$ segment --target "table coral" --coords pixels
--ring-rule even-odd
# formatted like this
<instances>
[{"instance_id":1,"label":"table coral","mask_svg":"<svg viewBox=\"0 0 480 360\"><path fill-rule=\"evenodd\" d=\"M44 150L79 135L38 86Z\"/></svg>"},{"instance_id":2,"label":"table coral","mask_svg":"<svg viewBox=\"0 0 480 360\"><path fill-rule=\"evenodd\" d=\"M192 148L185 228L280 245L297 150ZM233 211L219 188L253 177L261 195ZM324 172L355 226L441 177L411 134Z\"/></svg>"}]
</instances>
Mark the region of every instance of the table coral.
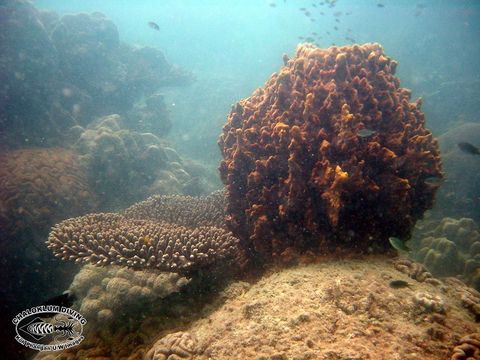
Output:
<instances>
[{"instance_id":1,"label":"table coral","mask_svg":"<svg viewBox=\"0 0 480 360\"><path fill-rule=\"evenodd\" d=\"M199 269L226 264L236 258L239 252L236 238L227 230L218 226L220 221L219 214L223 214L222 201L223 195L214 194L197 200L189 197L177 202L180 197L159 196L133 206L121 214L108 213L92 214L63 221L52 228L47 243L56 256L66 260L74 260L80 263L91 263L97 265L117 264L138 269L150 268L187 274ZM176 220L170 217L177 213Z\"/></svg>"},{"instance_id":2,"label":"table coral","mask_svg":"<svg viewBox=\"0 0 480 360\"><path fill-rule=\"evenodd\" d=\"M437 141L425 127L425 118L420 109L421 101L410 102L411 91L400 87L399 79L394 76L397 63L385 55L380 44L369 44L321 49L306 44L298 46L295 58L286 61L286 65L248 98L242 100L233 106L219 141L224 160L220 164L221 177L228 191L228 224L233 233L240 237L242 246L253 254L265 258L275 257L290 249L302 251L313 248L330 249L338 247L385 250L389 248L388 236L408 238L415 223L433 203L435 192L438 186L424 181L430 177L442 178ZM363 128L372 131L370 136L361 135Z\"/></svg>"}]
</instances>

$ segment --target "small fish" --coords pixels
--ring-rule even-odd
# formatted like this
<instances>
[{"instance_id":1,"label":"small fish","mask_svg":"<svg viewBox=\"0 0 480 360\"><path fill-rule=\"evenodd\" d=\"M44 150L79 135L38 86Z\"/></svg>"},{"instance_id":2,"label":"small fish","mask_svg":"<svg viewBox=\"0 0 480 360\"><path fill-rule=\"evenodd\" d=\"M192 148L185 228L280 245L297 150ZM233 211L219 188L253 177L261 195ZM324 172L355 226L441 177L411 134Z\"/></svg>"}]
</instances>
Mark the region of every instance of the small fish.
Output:
<instances>
[{"instance_id":1,"label":"small fish","mask_svg":"<svg viewBox=\"0 0 480 360\"><path fill-rule=\"evenodd\" d=\"M389 241L393 248L394 248L399 251L408 252L412 251L411 250L408 246L406 246L404 242L400 239L396 237L389 237Z\"/></svg>"},{"instance_id":2,"label":"small fish","mask_svg":"<svg viewBox=\"0 0 480 360\"><path fill-rule=\"evenodd\" d=\"M298 36L298 37L299 40L303 40L306 39L302 36Z\"/></svg>"},{"instance_id":3,"label":"small fish","mask_svg":"<svg viewBox=\"0 0 480 360\"><path fill-rule=\"evenodd\" d=\"M337 26L334 26L334 28L337 32L339 30Z\"/></svg>"},{"instance_id":4,"label":"small fish","mask_svg":"<svg viewBox=\"0 0 480 360\"><path fill-rule=\"evenodd\" d=\"M311 33L312 35L317 36L318 35L317 32L315 32L315 31Z\"/></svg>"},{"instance_id":5,"label":"small fish","mask_svg":"<svg viewBox=\"0 0 480 360\"><path fill-rule=\"evenodd\" d=\"M403 280L393 280L389 282L389 286L392 288L397 289L401 288L410 287L410 284L407 282Z\"/></svg>"},{"instance_id":6,"label":"small fish","mask_svg":"<svg viewBox=\"0 0 480 360\"><path fill-rule=\"evenodd\" d=\"M335 22L339 23L341 21L337 18L336 17Z\"/></svg>"},{"instance_id":7,"label":"small fish","mask_svg":"<svg viewBox=\"0 0 480 360\"><path fill-rule=\"evenodd\" d=\"M364 128L357 132L358 136L359 136L363 138L368 137L376 133L376 131L366 128Z\"/></svg>"},{"instance_id":8,"label":"small fish","mask_svg":"<svg viewBox=\"0 0 480 360\"><path fill-rule=\"evenodd\" d=\"M303 7L299 8L300 11L306 11L307 9Z\"/></svg>"},{"instance_id":9,"label":"small fish","mask_svg":"<svg viewBox=\"0 0 480 360\"><path fill-rule=\"evenodd\" d=\"M333 14L334 17L338 17L342 15L342 12L340 11L338 11Z\"/></svg>"},{"instance_id":10,"label":"small fish","mask_svg":"<svg viewBox=\"0 0 480 360\"><path fill-rule=\"evenodd\" d=\"M307 37L305 40L308 42L309 42L313 43L315 40L315 39L311 37Z\"/></svg>"},{"instance_id":11,"label":"small fish","mask_svg":"<svg viewBox=\"0 0 480 360\"><path fill-rule=\"evenodd\" d=\"M380 3L379 4L378 2L377 7L382 8L386 7L385 6L384 4Z\"/></svg>"},{"instance_id":12,"label":"small fish","mask_svg":"<svg viewBox=\"0 0 480 360\"><path fill-rule=\"evenodd\" d=\"M77 298L73 292L72 294L72 292L68 290L66 291L60 295L58 295L49 299L41 304L41 306L52 305L54 305L62 307L69 307L73 305ZM46 314L42 314L42 317L52 317L58 313L44 313Z\"/></svg>"},{"instance_id":13,"label":"small fish","mask_svg":"<svg viewBox=\"0 0 480 360\"><path fill-rule=\"evenodd\" d=\"M268 5L273 8L276 7L276 3L273 2Z\"/></svg>"},{"instance_id":14,"label":"small fish","mask_svg":"<svg viewBox=\"0 0 480 360\"><path fill-rule=\"evenodd\" d=\"M461 152L462 151L469 154L476 155L480 155L480 150L475 146L470 143L466 142L461 142L456 145L460 148Z\"/></svg>"},{"instance_id":15,"label":"small fish","mask_svg":"<svg viewBox=\"0 0 480 360\"><path fill-rule=\"evenodd\" d=\"M304 14L304 15L308 17L312 15L311 14L309 11L305 11Z\"/></svg>"},{"instance_id":16,"label":"small fish","mask_svg":"<svg viewBox=\"0 0 480 360\"><path fill-rule=\"evenodd\" d=\"M443 180L442 177L436 176L429 176L424 179L424 183L431 186L439 186L441 185Z\"/></svg>"},{"instance_id":17,"label":"small fish","mask_svg":"<svg viewBox=\"0 0 480 360\"><path fill-rule=\"evenodd\" d=\"M159 25L156 23L152 21L150 21L149 23L148 21L148 26L153 29L157 31L161 30L160 29Z\"/></svg>"},{"instance_id":18,"label":"small fish","mask_svg":"<svg viewBox=\"0 0 480 360\"><path fill-rule=\"evenodd\" d=\"M324 12L320 12L320 16L321 14L322 16L326 14Z\"/></svg>"}]
</instances>

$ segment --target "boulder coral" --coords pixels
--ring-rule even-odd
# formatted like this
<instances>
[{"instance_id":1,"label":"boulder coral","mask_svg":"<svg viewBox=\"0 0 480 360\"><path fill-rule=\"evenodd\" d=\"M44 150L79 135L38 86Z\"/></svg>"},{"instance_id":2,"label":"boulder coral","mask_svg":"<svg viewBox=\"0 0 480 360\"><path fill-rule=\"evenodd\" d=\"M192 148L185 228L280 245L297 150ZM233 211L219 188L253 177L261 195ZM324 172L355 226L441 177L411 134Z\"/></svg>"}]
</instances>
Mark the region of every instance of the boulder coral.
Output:
<instances>
[{"instance_id":1,"label":"boulder coral","mask_svg":"<svg viewBox=\"0 0 480 360\"><path fill-rule=\"evenodd\" d=\"M76 295L78 309L88 320L92 325L101 324L107 329L110 325L121 324L126 317L138 318L138 314L151 308L155 302L181 289L189 281L177 274L171 273L163 273L153 270L136 271L131 269L115 266L101 268L86 264L75 277L70 287L70 291ZM90 332L97 328L89 325Z\"/></svg>"},{"instance_id":2,"label":"boulder coral","mask_svg":"<svg viewBox=\"0 0 480 360\"><path fill-rule=\"evenodd\" d=\"M89 178L99 198L101 209L120 208L127 206L134 202L145 199L148 195L174 193L181 194L185 185L190 183L193 178L184 168L182 160L178 154L170 147L166 141L151 133L144 133L124 128L124 118L117 114L111 114L98 119L86 128L75 126L71 128L68 135L74 149L78 152L88 171ZM202 185L198 184L192 191L196 194L203 193Z\"/></svg>"},{"instance_id":3,"label":"boulder coral","mask_svg":"<svg viewBox=\"0 0 480 360\"><path fill-rule=\"evenodd\" d=\"M79 215L95 209L95 197L89 185L85 169L81 164L77 156L72 152L63 148L43 149L38 148L9 151L0 153L0 233L1 237L12 236L26 231L45 232L55 223L66 217Z\"/></svg>"},{"instance_id":4,"label":"boulder coral","mask_svg":"<svg viewBox=\"0 0 480 360\"><path fill-rule=\"evenodd\" d=\"M416 231L412 240L412 247L414 251L412 255L414 259L422 263L436 276L460 276L465 282L478 290L480 289L480 231L477 224L471 218L465 218L457 219L446 217L439 221L437 220L426 220L417 224Z\"/></svg>"},{"instance_id":5,"label":"boulder coral","mask_svg":"<svg viewBox=\"0 0 480 360\"><path fill-rule=\"evenodd\" d=\"M242 247L252 254L266 259L295 251L302 252L309 249L331 250L340 247L352 249L381 251L389 248L388 237L408 238L415 223L432 204L438 186L425 180L442 177L438 143L425 127L425 118L420 109L421 99L410 103L411 91L400 87L400 80L394 74L398 63L385 55L381 46L377 44L358 45L321 49L308 44L298 46L294 59L284 55L285 66L250 96L233 106L219 141L223 157L220 167L221 178L227 188L227 223L232 232L240 238Z\"/></svg>"}]
</instances>

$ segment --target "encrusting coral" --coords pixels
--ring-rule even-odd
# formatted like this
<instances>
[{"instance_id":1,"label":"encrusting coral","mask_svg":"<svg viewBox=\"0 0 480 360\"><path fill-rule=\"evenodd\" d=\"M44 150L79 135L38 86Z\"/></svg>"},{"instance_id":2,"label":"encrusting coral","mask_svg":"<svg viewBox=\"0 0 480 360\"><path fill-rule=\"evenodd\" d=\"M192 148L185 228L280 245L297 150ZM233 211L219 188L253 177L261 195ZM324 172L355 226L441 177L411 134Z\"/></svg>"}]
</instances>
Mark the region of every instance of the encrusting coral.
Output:
<instances>
[{"instance_id":1,"label":"encrusting coral","mask_svg":"<svg viewBox=\"0 0 480 360\"><path fill-rule=\"evenodd\" d=\"M148 352L144 358L144 360L165 360L184 359L189 360L193 359L197 349L197 340L191 334L184 332L178 332L169 334L158 340Z\"/></svg>"},{"instance_id":2,"label":"encrusting coral","mask_svg":"<svg viewBox=\"0 0 480 360\"><path fill-rule=\"evenodd\" d=\"M220 166L221 176L227 190L227 223L232 232L240 238L242 247L253 254L266 259L293 251L320 248L337 248L385 250L389 248L388 237L408 238L415 223L432 204L438 185L424 181L430 178L442 178L441 167L437 142L425 127L424 114L420 111L421 101L410 102L411 91L400 87L400 82L394 75L397 63L386 56L378 43L320 49L308 44L299 45L294 59L285 58L285 66L252 95L233 106L219 141L224 159Z\"/></svg>"},{"instance_id":3,"label":"encrusting coral","mask_svg":"<svg viewBox=\"0 0 480 360\"><path fill-rule=\"evenodd\" d=\"M56 256L66 260L74 260L79 263L91 263L97 265L115 264L139 269L148 268L188 274L199 269L224 265L235 259L239 253L237 239L227 230L219 226L222 212L222 193L216 193L198 200L187 196L180 202L178 196L159 196L147 200L128 209L122 214L107 213L93 214L63 221L52 228L47 243ZM176 214L176 219L170 216Z\"/></svg>"}]
</instances>

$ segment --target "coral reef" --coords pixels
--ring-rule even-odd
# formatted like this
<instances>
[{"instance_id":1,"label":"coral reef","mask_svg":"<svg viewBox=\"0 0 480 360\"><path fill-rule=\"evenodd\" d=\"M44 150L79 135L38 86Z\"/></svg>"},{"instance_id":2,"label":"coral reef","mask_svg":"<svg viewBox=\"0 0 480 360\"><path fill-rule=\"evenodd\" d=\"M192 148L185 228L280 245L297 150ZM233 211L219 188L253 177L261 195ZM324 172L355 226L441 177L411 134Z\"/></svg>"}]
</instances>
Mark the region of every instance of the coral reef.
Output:
<instances>
[{"instance_id":1,"label":"coral reef","mask_svg":"<svg viewBox=\"0 0 480 360\"><path fill-rule=\"evenodd\" d=\"M96 117L117 112L128 117L132 126L147 121L146 128L160 136L166 135L169 130L170 120L161 96L155 95L164 86L184 86L193 82L193 75L168 63L160 49L145 47L135 47L121 42L116 25L104 15L98 12L90 14L68 14L60 17L54 12L38 11L28 0L6 0L0 7L1 22L0 27L0 136L1 144L10 148L24 145L37 146L65 146L63 135L68 128L77 125L85 126ZM142 101L146 98L147 107L138 109L135 104Z\"/></svg>"},{"instance_id":2,"label":"coral reef","mask_svg":"<svg viewBox=\"0 0 480 360\"><path fill-rule=\"evenodd\" d=\"M169 334L157 341L144 357L144 360L172 360L179 359L193 360L196 352L197 342L195 337L185 332L179 332L175 333Z\"/></svg>"},{"instance_id":3,"label":"coral reef","mask_svg":"<svg viewBox=\"0 0 480 360\"><path fill-rule=\"evenodd\" d=\"M473 144L479 145L478 140L480 137L480 124L476 123L465 123L454 128L443 134L438 138L442 154L442 161L446 179L439 190L437 196L437 203L434 209L434 216L439 217L468 217L480 222L480 177L480 163L470 155L464 153L458 148L457 143L462 142L469 142Z\"/></svg>"},{"instance_id":4,"label":"coral reef","mask_svg":"<svg viewBox=\"0 0 480 360\"><path fill-rule=\"evenodd\" d=\"M48 119L50 114L54 90L51 85L50 80L58 76L58 60L57 51L51 42L47 32L39 20L39 12L29 1L5 0L0 6L0 65L0 142L2 147L12 142L24 142L26 138L30 140L34 140L32 129L40 127L45 131L52 130ZM64 122L68 122L68 118L64 118Z\"/></svg>"},{"instance_id":5,"label":"coral reef","mask_svg":"<svg viewBox=\"0 0 480 360\"><path fill-rule=\"evenodd\" d=\"M0 213L0 234L2 238L27 231L44 233L55 223L67 217L76 216L95 209L95 198L88 183L85 169L81 165L76 155L68 150L60 148L51 149L28 149L0 152Z\"/></svg>"},{"instance_id":6,"label":"coral reef","mask_svg":"<svg viewBox=\"0 0 480 360\"><path fill-rule=\"evenodd\" d=\"M440 287L424 282L415 281L395 269L389 259L372 256L355 260L322 259L319 263L292 267L267 274L253 284L234 280L221 291L215 291L209 300L200 305L190 296L170 299L177 309L184 309L174 317L150 314L139 322L143 323L125 333L124 326L115 328L110 338L116 341L107 345L91 334L77 347L62 352L62 358L71 360L92 357L111 357L121 359L175 359L182 358L199 360L216 359L369 359L418 359L433 360L449 358L464 336L478 332L478 325L457 295L467 287L459 281L449 281ZM410 287L394 289L388 285L393 279L409 281ZM35 359L52 359L59 353L40 353ZM440 299L441 306L428 306L432 299ZM136 334L132 341L132 333Z\"/></svg>"},{"instance_id":7,"label":"coral reef","mask_svg":"<svg viewBox=\"0 0 480 360\"><path fill-rule=\"evenodd\" d=\"M228 226L241 240L242 247L260 257L268 259L288 252L319 248L326 249L345 247L352 249L381 251L389 248L388 237L408 238L415 223L433 203L434 194L438 186L424 182L429 177L441 178L439 152L437 142L426 128L420 100L410 103L410 90L400 88L399 80L394 75L397 63L386 56L378 43L322 49L306 44L298 46L295 58L286 61L286 65L251 96L234 105L219 141L224 159L220 166L221 177L227 189L228 205ZM363 136L365 130L371 133Z\"/></svg>"},{"instance_id":8,"label":"coral reef","mask_svg":"<svg viewBox=\"0 0 480 360\"><path fill-rule=\"evenodd\" d=\"M204 175L192 176L185 170L182 159L165 141L151 133L141 133L123 128L123 118L117 113L102 117L85 128L79 126L71 127L69 135L69 140L87 168L90 180L100 200L100 209L122 208L153 194L182 194L186 186L192 184L189 190L194 195L201 195L210 187L202 185L208 181ZM196 176L205 181L191 184Z\"/></svg>"},{"instance_id":9,"label":"coral reef","mask_svg":"<svg viewBox=\"0 0 480 360\"><path fill-rule=\"evenodd\" d=\"M221 194L215 194L202 199L186 198L179 202L179 197L159 196L133 206L125 211L123 215L110 213L93 214L63 221L52 228L47 243L56 256L66 260L74 260L78 263L91 263L97 265L113 264L126 266L138 269L151 268L167 271L189 274L197 270L212 267L218 268L227 264L239 256L238 241L229 231L216 226L220 221L223 210L217 206L223 205ZM177 218L171 219L172 214L177 214Z\"/></svg>"},{"instance_id":10,"label":"coral reef","mask_svg":"<svg viewBox=\"0 0 480 360\"><path fill-rule=\"evenodd\" d=\"M422 221L417 224L415 233L411 242L411 246L414 251L412 257L417 261L422 263L436 276L460 276L465 282L478 290L480 289L480 232L478 226L472 219L466 218L456 219L445 217L439 221L434 219L430 219Z\"/></svg>"}]
</instances>

